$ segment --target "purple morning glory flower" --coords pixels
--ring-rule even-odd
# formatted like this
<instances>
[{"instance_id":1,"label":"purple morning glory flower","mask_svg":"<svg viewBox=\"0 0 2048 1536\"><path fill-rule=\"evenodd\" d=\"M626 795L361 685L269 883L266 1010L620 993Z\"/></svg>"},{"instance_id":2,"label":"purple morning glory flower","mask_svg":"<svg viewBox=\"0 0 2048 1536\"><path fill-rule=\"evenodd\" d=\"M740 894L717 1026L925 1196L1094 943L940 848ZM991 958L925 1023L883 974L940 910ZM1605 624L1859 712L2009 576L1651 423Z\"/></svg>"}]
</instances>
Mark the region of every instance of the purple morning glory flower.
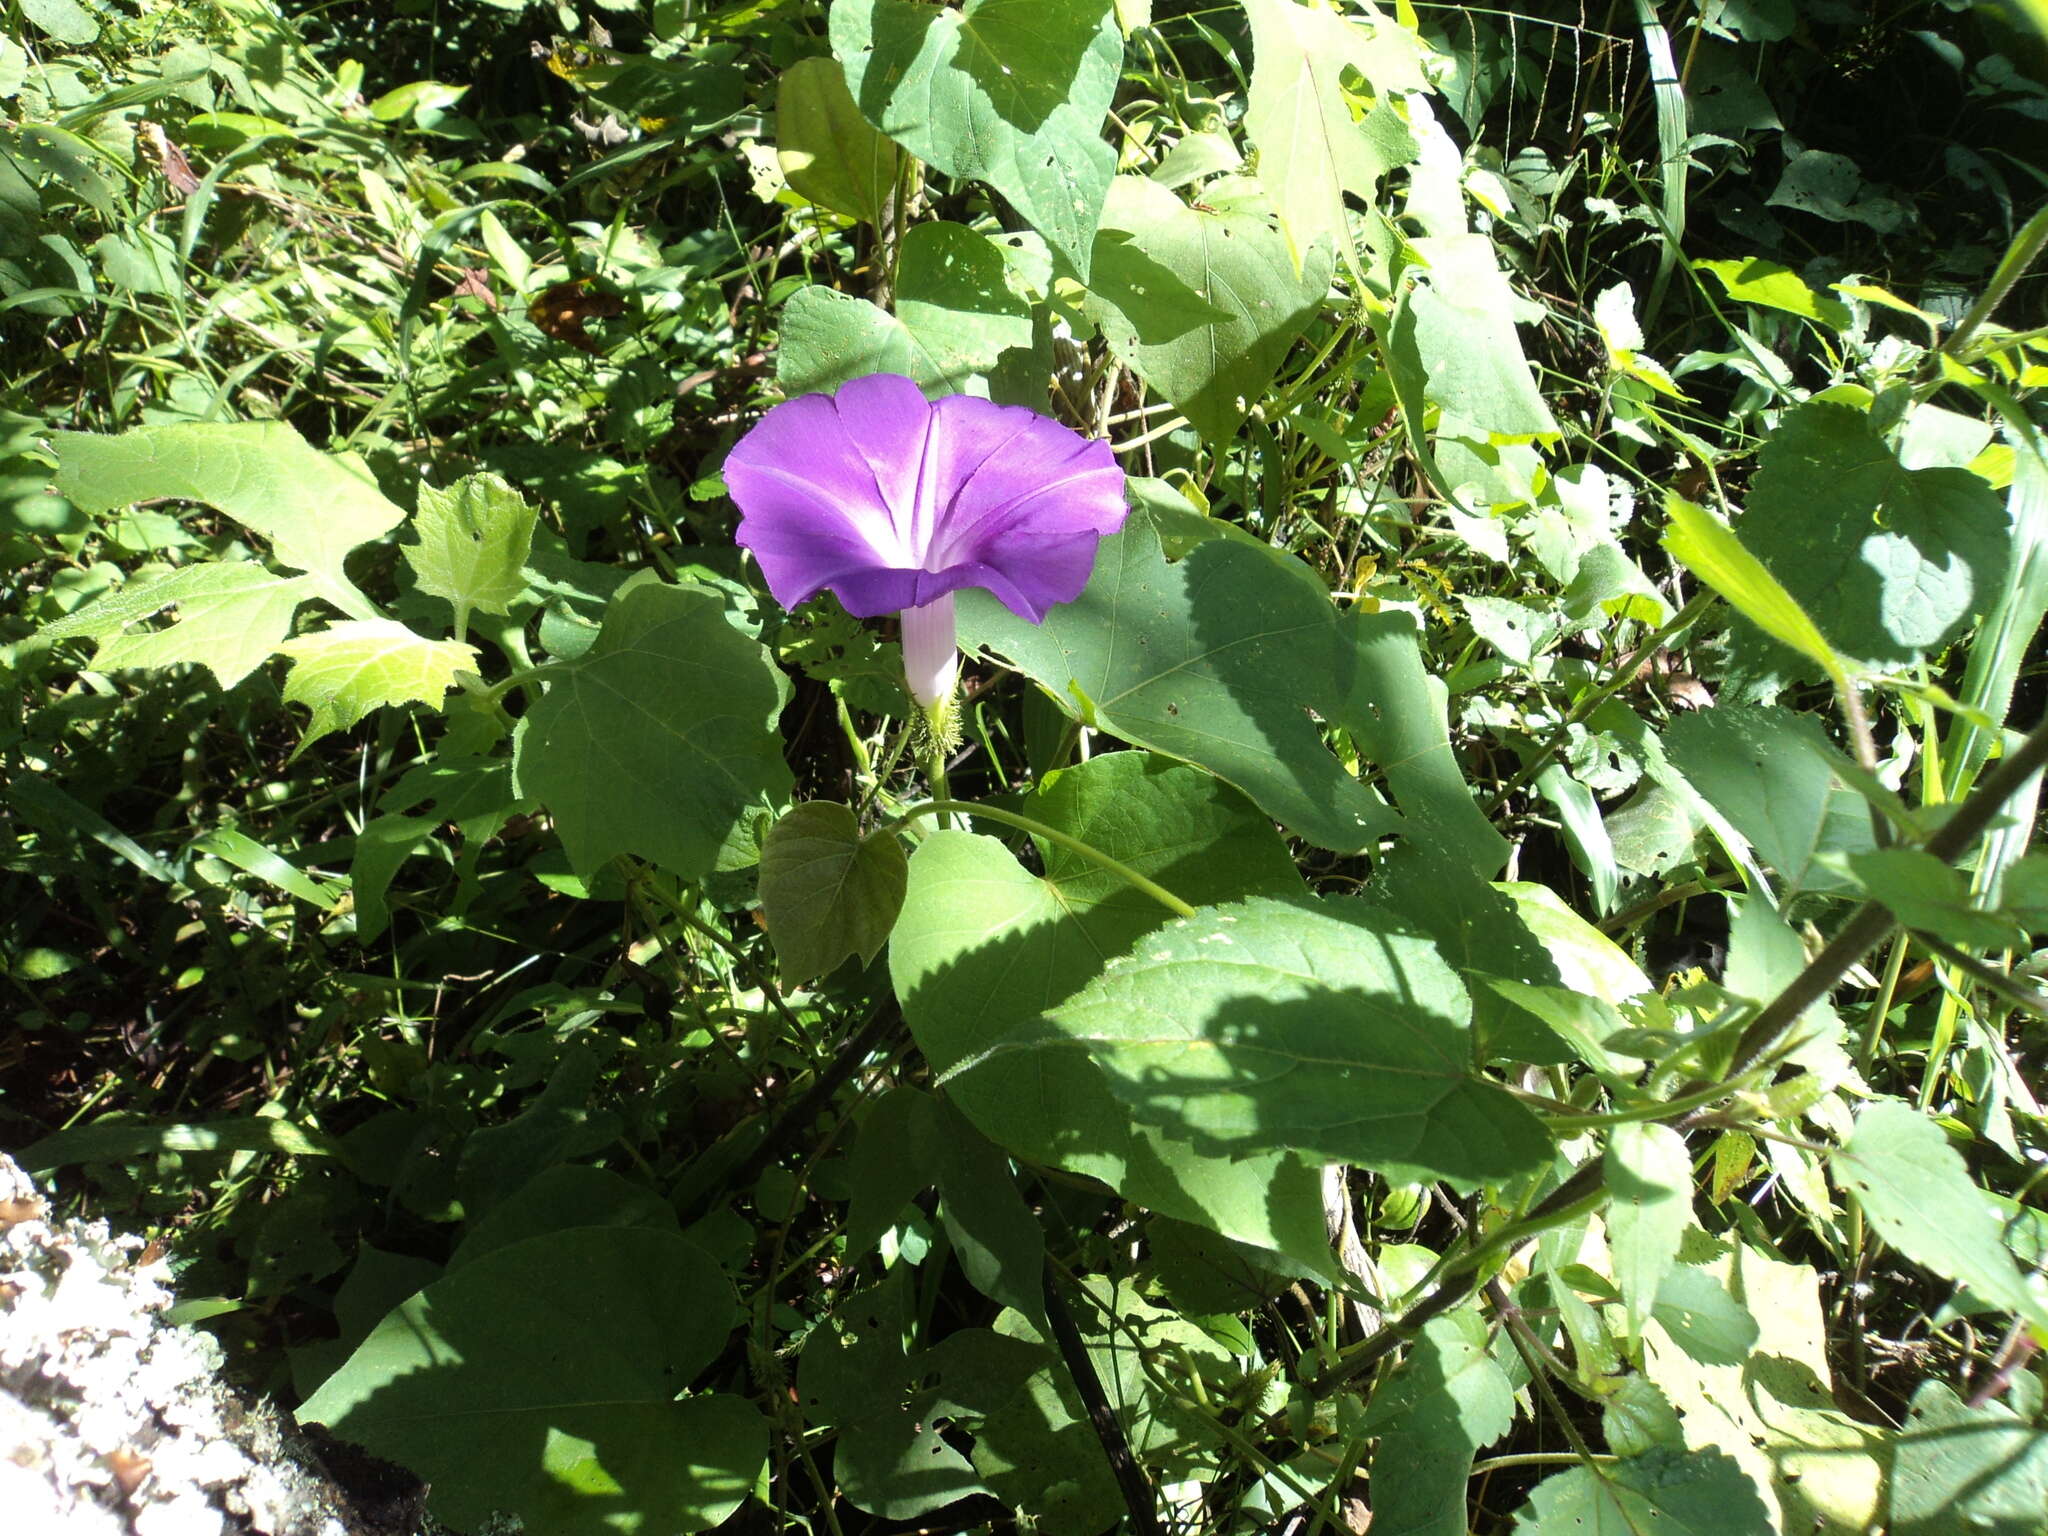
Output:
<instances>
[{"instance_id":1,"label":"purple morning glory flower","mask_svg":"<svg viewBox=\"0 0 2048 1536\"><path fill-rule=\"evenodd\" d=\"M732 449L725 463L725 483L743 513L736 540L754 553L775 599L791 610L828 587L859 618L901 613L906 674L913 697L928 708L949 697L957 674L953 593L963 587L984 587L1019 616L1038 624L1052 605L1076 599L1090 576L1100 538L1119 529L1127 516L1123 475L1109 447L1034 411L958 394L929 402L910 378L882 373L849 381L834 395L810 394L777 405Z\"/></svg>"}]
</instances>

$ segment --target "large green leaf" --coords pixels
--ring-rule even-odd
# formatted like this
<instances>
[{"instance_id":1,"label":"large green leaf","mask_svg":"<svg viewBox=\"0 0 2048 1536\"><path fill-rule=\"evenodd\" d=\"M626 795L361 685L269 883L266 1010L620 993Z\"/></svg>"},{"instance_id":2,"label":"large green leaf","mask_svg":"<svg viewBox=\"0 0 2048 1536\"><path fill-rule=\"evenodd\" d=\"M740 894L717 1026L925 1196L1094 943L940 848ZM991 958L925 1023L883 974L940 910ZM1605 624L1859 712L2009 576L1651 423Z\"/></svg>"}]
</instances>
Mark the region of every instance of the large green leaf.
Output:
<instances>
[{"instance_id":1,"label":"large green leaf","mask_svg":"<svg viewBox=\"0 0 2048 1536\"><path fill-rule=\"evenodd\" d=\"M306 704L312 711L304 740L308 743L334 730L347 729L376 708L416 701L438 709L459 672L476 668L478 652L465 642L429 640L402 624L382 618L345 621L283 643L279 649L294 662L282 692L286 701Z\"/></svg>"},{"instance_id":2,"label":"large green leaf","mask_svg":"<svg viewBox=\"0 0 2048 1536\"><path fill-rule=\"evenodd\" d=\"M690 879L754 860L754 818L787 799L792 781L775 728L789 687L765 649L727 623L719 595L705 589L648 582L627 589L610 605L598 640L524 716L515 739L514 774L518 792L548 805L575 870L587 876L621 853L643 857Z\"/></svg>"},{"instance_id":3,"label":"large green leaf","mask_svg":"<svg viewBox=\"0 0 2048 1536\"><path fill-rule=\"evenodd\" d=\"M1731 1458L1717 1451L1699 1453L1659 1447L1637 1458L1601 1466L1580 1466L1544 1479L1517 1517L1516 1530L1535 1536L1698 1536L1776 1536L1776 1528L1755 1487Z\"/></svg>"},{"instance_id":4,"label":"large green leaf","mask_svg":"<svg viewBox=\"0 0 2048 1536\"><path fill-rule=\"evenodd\" d=\"M1095 259L1085 308L1118 358L1167 399L1211 441L1226 440L1270 386L1295 337L1313 316L1327 293L1331 272L1327 246L1309 250L1299 271L1265 207L1230 197L1223 187L1204 189L1202 208L1191 207L1154 179L1123 175L1112 184L1095 244Z\"/></svg>"},{"instance_id":5,"label":"large green leaf","mask_svg":"<svg viewBox=\"0 0 2048 1536\"><path fill-rule=\"evenodd\" d=\"M1290 830L1320 846L1344 852L1363 850L1400 823L1383 801L1351 776L1325 746L1307 710L1327 710L1346 697L1357 656L1343 645L1333 606L1275 554L1218 538L1198 545L1177 564L1168 565L1155 532L1134 525L1103 543L1091 583L1076 602L1055 607L1042 625L1031 625L979 591L960 595L963 642L995 652L1039 683L1069 711L1127 741L1200 764L1238 787Z\"/></svg>"},{"instance_id":6,"label":"large green leaf","mask_svg":"<svg viewBox=\"0 0 2048 1536\"><path fill-rule=\"evenodd\" d=\"M399 525L404 511L385 497L360 462L316 451L286 422L184 423L138 428L116 436L65 432L50 435L59 460L56 482L61 493L87 512L99 512L168 496L212 506L269 541L278 563L341 581L347 552Z\"/></svg>"},{"instance_id":7,"label":"large green leaf","mask_svg":"<svg viewBox=\"0 0 2048 1536\"><path fill-rule=\"evenodd\" d=\"M1909 665L1952 638L1971 618L1990 609L2009 568L2011 527L2007 510L1983 479L1968 470L1942 467L1907 470L1865 412L1833 403L1811 402L1788 414L1763 446L1741 531L1743 540L1840 651L1882 666Z\"/></svg>"},{"instance_id":8,"label":"large green leaf","mask_svg":"<svg viewBox=\"0 0 2048 1536\"><path fill-rule=\"evenodd\" d=\"M39 634L49 640L88 636L99 642L91 665L100 671L163 667L192 663L209 667L223 688L234 686L271 656L286 637L299 605L318 594L308 577L279 575L255 560L196 563L154 580L134 582L46 626ZM132 630L129 626L175 608L176 622L159 629Z\"/></svg>"},{"instance_id":9,"label":"large green leaf","mask_svg":"<svg viewBox=\"0 0 2048 1536\"><path fill-rule=\"evenodd\" d=\"M1935 1122L1899 1100L1878 1100L1860 1112L1852 1136L1830 1159L1837 1184L1857 1196L1873 1229L1902 1254L1947 1279L1964 1284L1984 1302L2024 1318L2036 1331L2048 1333L2048 1297L2039 1281L2025 1276L2002 1240L2000 1225L1985 1194L1972 1182L1966 1164Z\"/></svg>"},{"instance_id":10,"label":"large green leaf","mask_svg":"<svg viewBox=\"0 0 2048 1536\"><path fill-rule=\"evenodd\" d=\"M907 897L889 945L891 974L913 1035L935 1072L947 1072L1000 1037L1016 1035L1171 915L1115 876L1055 846L1044 849L1045 875L1032 874L995 839L946 830L928 837L911 859ZM1032 1051L994 1058L952 1079L947 1094L982 1132L1015 1154L1100 1179L1133 1201L1292 1258L1314 1271L1328 1268L1319 1177L1311 1166L1272 1148L1240 1159L1213 1158L1132 1119L1082 1049ZM1207 775L1140 752L1107 754L1056 775L1020 804L1024 812L1088 843L1195 903L1300 889L1300 878L1270 823L1233 791Z\"/></svg>"},{"instance_id":11,"label":"large green leaf","mask_svg":"<svg viewBox=\"0 0 2048 1536\"><path fill-rule=\"evenodd\" d=\"M848 379L876 372L907 374L933 395L960 392L987 381L1011 352L1028 352L1032 345L1031 307L1009 286L1005 261L991 239L955 223L925 220L904 236L897 276L894 316L870 302L815 285L797 291L785 309L776 378L788 394L832 390Z\"/></svg>"},{"instance_id":12,"label":"large green leaf","mask_svg":"<svg viewBox=\"0 0 2048 1536\"><path fill-rule=\"evenodd\" d=\"M711 1256L674 1233L643 1227L582 1227L553 1232L492 1251L431 1285L390 1313L297 1414L419 1474L432 1485L430 1510L456 1528L471 1529L495 1510L508 1510L559 1536L610 1536L707 1530L744 1501L766 1456L767 1424L745 1400L717 1395L677 1398L722 1348L738 1316L730 1285Z\"/></svg>"},{"instance_id":13,"label":"large green leaf","mask_svg":"<svg viewBox=\"0 0 2048 1536\"><path fill-rule=\"evenodd\" d=\"M1225 1155L1281 1146L1324 1161L1346 1161L1407 1179L1444 1177L1471 1182L1508 1177L1542 1164L1551 1146L1539 1122L1503 1089L1473 1073L1468 995L1437 949L1389 911L1354 899L1260 898L1181 919L1146 939L1048 1016L1054 1043L1079 1042L1103 1069L1111 1087L1140 1119ZM1046 1049L1042 1035L1019 1049Z\"/></svg>"},{"instance_id":14,"label":"large green leaf","mask_svg":"<svg viewBox=\"0 0 2048 1536\"><path fill-rule=\"evenodd\" d=\"M777 823L763 842L759 883L763 914L785 979L798 983L820 977L851 955L869 964L884 944L902 904L907 875L905 855L894 830L862 837L851 808L832 802L813 802L793 808Z\"/></svg>"},{"instance_id":15,"label":"large green leaf","mask_svg":"<svg viewBox=\"0 0 2048 1536\"><path fill-rule=\"evenodd\" d=\"M1428 399L1444 414L1444 432L1480 438L1545 436L1560 430L1539 391L1513 325L1520 304L1499 264L1489 237L1462 233L1415 239L1413 246L1425 264L1422 279L1408 287L1393 322L1393 345L1403 359L1419 365L1428 382Z\"/></svg>"},{"instance_id":16,"label":"large green leaf","mask_svg":"<svg viewBox=\"0 0 2048 1536\"><path fill-rule=\"evenodd\" d=\"M467 476L445 489L422 484L413 525L420 541L402 548L422 591L448 600L460 614L473 610L504 615L528 590L523 570L530 554L536 518L535 508L503 478L489 473Z\"/></svg>"},{"instance_id":17,"label":"large green leaf","mask_svg":"<svg viewBox=\"0 0 2048 1536\"><path fill-rule=\"evenodd\" d=\"M2048 1432L2025 1422L2001 1403L1970 1407L1943 1381L1927 1381L1914 1393L1909 1418L1896 1443L1888 1528L1902 1536L1945 1536L1965 1532L1994 1536L2036 1536L2048 1521Z\"/></svg>"},{"instance_id":18,"label":"large green leaf","mask_svg":"<svg viewBox=\"0 0 2048 1536\"><path fill-rule=\"evenodd\" d=\"M1469 1309L1430 1320L1397 1370L1373 1396L1366 1426L1381 1429L1370 1473L1373 1527L1394 1536L1465 1536L1468 1531L1467 1484L1475 1452L1509 1432L1515 1411L1513 1387L1489 1350L1488 1330Z\"/></svg>"},{"instance_id":19,"label":"large green leaf","mask_svg":"<svg viewBox=\"0 0 2048 1536\"><path fill-rule=\"evenodd\" d=\"M1348 15L1287 0L1243 0L1253 37L1253 64L1245 123L1259 151L1258 173L1275 206L1299 266L1309 248L1321 240L1348 257L1353 250L1344 201L1347 193L1370 207L1382 176L1417 157L1418 146L1395 102L1397 92L1428 89L1421 67L1426 50L1416 36L1367 5L1362 15ZM1362 119L1356 117L1342 79L1348 69L1361 77L1361 90L1376 98Z\"/></svg>"},{"instance_id":20,"label":"large green leaf","mask_svg":"<svg viewBox=\"0 0 2048 1536\"><path fill-rule=\"evenodd\" d=\"M778 161L791 188L818 205L879 227L889 212L902 162L901 151L863 118L848 89L843 69L832 58L812 57L797 61L782 73L777 90L775 129Z\"/></svg>"},{"instance_id":21,"label":"large green leaf","mask_svg":"<svg viewBox=\"0 0 2048 1536\"><path fill-rule=\"evenodd\" d=\"M848 86L869 123L947 175L982 180L995 188L1086 277L1094 232L1117 159L1101 132L1122 64L1122 36L1111 0L970 0L959 10L896 0L835 0L829 20L833 49L845 70Z\"/></svg>"},{"instance_id":22,"label":"large green leaf","mask_svg":"<svg viewBox=\"0 0 2048 1536\"><path fill-rule=\"evenodd\" d=\"M1762 860L1794 887L1826 892L1852 883L1818 858L1823 853L1859 854L1874 846L1867 807L1835 771L1833 750L1815 718L1775 706L1725 706L1684 716L1674 722L1663 737L1665 753L1686 780L1748 840Z\"/></svg>"},{"instance_id":23,"label":"large green leaf","mask_svg":"<svg viewBox=\"0 0 2048 1536\"><path fill-rule=\"evenodd\" d=\"M1680 1264L1670 1272L1643 1342L1644 1370L1683 1417L1687 1446L1726 1453L1777 1506L1781 1531L1809 1536L1865 1536L1880 1526L1882 1481L1888 1449L1884 1432L1834 1407L1826 1320L1815 1270L1779 1261L1745 1244L1703 1266Z\"/></svg>"}]
</instances>

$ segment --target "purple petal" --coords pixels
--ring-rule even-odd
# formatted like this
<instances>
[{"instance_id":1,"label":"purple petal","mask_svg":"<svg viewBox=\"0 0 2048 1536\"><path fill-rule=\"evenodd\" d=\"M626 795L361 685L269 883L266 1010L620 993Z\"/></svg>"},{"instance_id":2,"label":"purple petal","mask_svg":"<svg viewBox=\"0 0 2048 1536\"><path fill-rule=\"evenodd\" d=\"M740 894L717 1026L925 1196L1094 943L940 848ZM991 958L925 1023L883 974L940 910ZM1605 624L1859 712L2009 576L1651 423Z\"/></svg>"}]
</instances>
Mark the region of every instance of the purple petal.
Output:
<instances>
[{"instance_id":1,"label":"purple petal","mask_svg":"<svg viewBox=\"0 0 2048 1536\"><path fill-rule=\"evenodd\" d=\"M1000 406L971 397L953 395L934 406L935 436L943 441L950 497L940 516L930 562L946 568L971 564L1000 575L1000 581L977 576L972 584L985 586L1021 616L1038 623L1050 605L1074 600L1086 584L1100 537L1119 530L1128 515L1123 476L1107 443L1088 440L1056 421L1023 408Z\"/></svg>"},{"instance_id":2,"label":"purple petal","mask_svg":"<svg viewBox=\"0 0 2048 1536\"><path fill-rule=\"evenodd\" d=\"M833 397L807 396L776 406L733 449L726 460L726 482L743 515L737 540L754 552L775 599L790 609L829 587L852 613L865 617L928 604L965 586L984 586L1020 616L1039 622L1050 605L1074 599L1085 585L1100 537L1121 527L1127 513L1121 473L1109 449L1034 411L959 395L929 404L911 380L890 374L851 380Z\"/></svg>"}]
</instances>

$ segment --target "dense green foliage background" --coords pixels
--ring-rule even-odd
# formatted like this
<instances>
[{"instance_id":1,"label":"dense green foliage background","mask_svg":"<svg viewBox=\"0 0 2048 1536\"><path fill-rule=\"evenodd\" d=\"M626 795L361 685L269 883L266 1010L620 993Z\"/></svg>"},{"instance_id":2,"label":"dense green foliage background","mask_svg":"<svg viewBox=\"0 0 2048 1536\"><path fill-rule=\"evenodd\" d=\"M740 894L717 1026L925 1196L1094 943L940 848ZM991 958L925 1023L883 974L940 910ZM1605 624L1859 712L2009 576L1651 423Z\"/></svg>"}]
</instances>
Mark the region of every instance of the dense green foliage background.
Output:
<instances>
[{"instance_id":1,"label":"dense green foliage background","mask_svg":"<svg viewBox=\"0 0 2048 1536\"><path fill-rule=\"evenodd\" d=\"M432 1481L435 1516L462 1530L509 1509L536 1531L1205 1530L1845 1532L2048 1529L2042 994L2048 868L2025 852L2035 811L2048 469L2040 436L2048 57L2018 10L1769 0L1479 8L1096 0L656 0L651 6L10 0L0 79L0 1141L77 1203L165 1239L189 1319L216 1330L249 1380ZM964 734L935 813L891 631L821 602L783 614L733 542L722 455L770 402L881 370L1037 408L1116 445L1135 509L1083 599L1036 627L969 600Z\"/></svg>"}]
</instances>

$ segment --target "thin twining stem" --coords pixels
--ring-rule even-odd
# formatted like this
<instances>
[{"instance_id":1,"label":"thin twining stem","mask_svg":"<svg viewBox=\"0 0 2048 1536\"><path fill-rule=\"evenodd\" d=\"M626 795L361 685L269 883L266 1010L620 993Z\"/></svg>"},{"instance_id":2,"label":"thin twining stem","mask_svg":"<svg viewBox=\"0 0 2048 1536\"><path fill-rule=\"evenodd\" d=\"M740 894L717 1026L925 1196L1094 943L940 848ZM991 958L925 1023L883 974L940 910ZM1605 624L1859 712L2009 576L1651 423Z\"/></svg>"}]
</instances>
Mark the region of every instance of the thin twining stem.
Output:
<instances>
[{"instance_id":1,"label":"thin twining stem","mask_svg":"<svg viewBox=\"0 0 2048 1536\"><path fill-rule=\"evenodd\" d=\"M935 798L907 808L896 817L897 826L927 815L960 813L1004 823L1065 848L1120 878L1180 917L1194 917L1196 908L1129 866L1085 842L1034 819L1008 810L977 803Z\"/></svg>"},{"instance_id":2,"label":"thin twining stem","mask_svg":"<svg viewBox=\"0 0 2048 1536\"><path fill-rule=\"evenodd\" d=\"M1309 1395L1322 1398L1366 1374L1428 1322L1464 1301L1480 1284L1479 1269L1486 1255L1594 1208L1604 1196L1604 1159L1586 1163L1515 1224L1494 1233L1456 1260L1445 1256L1442 1287L1352 1349L1307 1384ZM1717 1081L1726 1086L1736 1083L1776 1053L1808 1009L1828 995L1844 974L1897 925L1892 913L1874 900L1859 908L1833 939L1758 1015L1741 1037L1730 1067ZM1973 846L2004 806L2032 777L2048 765L2048 720L1999 762L1922 847L1950 865ZM1707 1122L1713 1111L1703 1106L1673 1118L1680 1132ZM1685 1094L1702 1085L1688 1084L1679 1091Z\"/></svg>"}]
</instances>

